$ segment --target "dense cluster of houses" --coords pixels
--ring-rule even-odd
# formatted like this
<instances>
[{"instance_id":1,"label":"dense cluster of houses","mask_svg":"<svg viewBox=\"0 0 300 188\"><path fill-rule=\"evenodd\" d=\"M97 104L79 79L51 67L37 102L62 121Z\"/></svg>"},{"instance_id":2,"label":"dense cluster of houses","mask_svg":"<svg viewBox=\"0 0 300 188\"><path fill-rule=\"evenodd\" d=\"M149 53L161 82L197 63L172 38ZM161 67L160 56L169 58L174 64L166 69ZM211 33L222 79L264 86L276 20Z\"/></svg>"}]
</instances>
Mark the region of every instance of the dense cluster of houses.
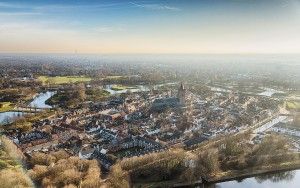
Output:
<instances>
[{"instance_id":1,"label":"dense cluster of houses","mask_svg":"<svg viewBox=\"0 0 300 188\"><path fill-rule=\"evenodd\" d=\"M63 149L73 155L77 155L82 158L91 159L93 158L98 160L104 168L108 169L114 162L112 156L120 158L144 155L148 153L161 151L174 146L178 145L186 147L192 147L219 134L238 132L269 116L278 109L268 108L268 105L263 106L259 106L260 101L265 99L261 96L246 96L236 93L228 93L216 92L211 94L211 96L204 98L185 89L182 83L177 91L155 90L146 91L115 96L107 101L98 103L90 102L86 102L80 108L67 111L56 115L50 118L38 121L33 124L33 130L29 132L21 134L17 132L10 135L14 142L29 155L33 152L40 151L48 153L59 149Z\"/></svg>"}]
</instances>

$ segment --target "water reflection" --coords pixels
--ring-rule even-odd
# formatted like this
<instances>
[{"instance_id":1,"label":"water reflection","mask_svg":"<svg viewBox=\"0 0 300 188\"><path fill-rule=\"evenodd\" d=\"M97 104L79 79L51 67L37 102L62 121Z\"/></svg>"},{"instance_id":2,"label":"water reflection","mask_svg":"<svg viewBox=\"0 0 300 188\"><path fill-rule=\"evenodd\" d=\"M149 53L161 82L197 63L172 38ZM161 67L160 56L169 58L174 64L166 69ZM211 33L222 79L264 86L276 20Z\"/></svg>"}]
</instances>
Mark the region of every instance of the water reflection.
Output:
<instances>
[{"instance_id":1,"label":"water reflection","mask_svg":"<svg viewBox=\"0 0 300 188\"><path fill-rule=\"evenodd\" d=\"M262 175L255 177L256 181L259 183L261 183L265 181L269 180L273 182L288 181L286 182L291 181L292 181L295 175L295 171L290 171L286 172L280 172L276 174L268 174Z\"/></svg>"},{"instance_id":2,"label":"water reflection","mask_svg":"<svg viewBox=\"0 0 300 188\"><path fill-rule=\"evenodd\" d=\"M56 93L55 92L47 91L48 92L40 93L31 101L29 105L30 107L45 108L52 108L52 106L45 104L46 100L47 100L52 96ZM21 117L26 113L14 111L10 111L8 112L1 112L0 115L0 125L3 125L8 124Z\"/></svg>"},{"instance_id":3,"label":"water reflection","mask_svg":"<svg viewBox=\"0 0 300 188\"><path fill-rule=\"evenodd\" d=\"M47 100L55 94L55 92L47 91L48 92L38 94L29 105L29 106L33 107L42 108L51 108L51 106L46 104L45 103L46 99Z\"/></svg>"},{"instance_id":4,"label":"water reflection","mask_svg":"<svg viewBox=\"0 0 300 188\"><path fill-rule=\"evenodd\" d=\"M293 188L299 188L300 182L300 170L293 170L295 171L281 172L261 175L254 177L249 178L230 181L213 184L209 184L196 186L196 187L211 188L286 188L284 187Z\"/></svg>"},{"instance_id":5,"label":"water reflection","mask_svg":"<svg viewBox=\"0 0 300 188\"><path fill-rule=\"evenodd\" d=\"M12 111L8 112L1 112L0 115L0 125L2 125L10 123L16 119L17 119L24 115L25 114L21 112L17 112Z\"/></svg>"}]
</instances>

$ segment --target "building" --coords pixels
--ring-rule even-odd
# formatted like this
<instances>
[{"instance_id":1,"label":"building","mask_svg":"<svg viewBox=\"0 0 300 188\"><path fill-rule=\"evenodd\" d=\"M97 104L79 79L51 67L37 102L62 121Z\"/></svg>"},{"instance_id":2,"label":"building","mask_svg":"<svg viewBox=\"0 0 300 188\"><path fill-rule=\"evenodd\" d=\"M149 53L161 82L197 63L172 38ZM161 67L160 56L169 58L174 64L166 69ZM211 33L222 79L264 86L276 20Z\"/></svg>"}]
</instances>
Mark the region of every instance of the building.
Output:
<instances>
[{"instance_id":1,"label":"building","mask_svg":"<svg viewBox=\"0 0 300 188\"><path fill-rule=\"evenodd\" d=\"M178 98L181 105L184 106L185 106L186 99L185 101L186 95L186 90L182 82L178 90L178 92L177 98Z\"/></svg>"},{"instance_id":2,"label":"building","mask_svg":"<svg viewBox=\"0 0 300 188\"><path fill-rule=\"evenodd\" d=\"M151 111L164 111L165 109L172 108L176 108L180 107L185 106L186 100L186 90L183 84L181 82L180 88L179 86L177 97L172 97L158 98L154 100L151 107Z\"/></svg>"}]
</instances>

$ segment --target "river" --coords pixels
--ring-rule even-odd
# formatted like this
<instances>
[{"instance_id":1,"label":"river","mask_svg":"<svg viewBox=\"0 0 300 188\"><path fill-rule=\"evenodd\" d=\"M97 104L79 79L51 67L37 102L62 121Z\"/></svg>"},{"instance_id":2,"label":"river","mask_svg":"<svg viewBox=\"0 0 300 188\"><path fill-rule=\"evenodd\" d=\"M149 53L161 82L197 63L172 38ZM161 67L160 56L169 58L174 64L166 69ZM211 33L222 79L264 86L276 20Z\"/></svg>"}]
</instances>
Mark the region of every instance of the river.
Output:
<instances>
[{"instance_id":1,"label":"river","mask_svg":"<svg viewBox=\"0 0 300 188\"><path fill-rule=\"evenodd\" d=\"M281 172L265 174L266 175L261 175L240 180L236 180L218 183L196 186L202 188L202 187L207 188L299 188L300 186L300 170L292 170L294 171Z\"/></svg>"},{"instance_id":2,"label":"river","mask_svg":"<svg viewBox=\"0 0 300 188\"><path fill-rule=\"evenodd\" d=\"M40 93L29 103L30 108L31 107L44 108L52 108L52 106L45 104L46 99L47 100L55 94L55 92L47 91L48 92Z\"/></svg>"},{"instance_id":3,"label":"river","mask_svg":"<svg viewBox=\"0 0 300 188\"><path fill-rule=\"evenodd\" d=\"M45 101L55 94L55 92L48 91L46 92L40 93L30 102L28 106L32 107L43 108L52 108L52 107L46 104L45 105ZM8 124L6 123L11 122L15 119L24 115L26 113L11 111L7 112L1 112L0 115L0 125L3 124Z\"/></svg>"},{"instance_id":4,"label":"river","mask_svg":"<svg viewBox=\"0 0 300 188\"><path fill-rule=\"evenodd\" d=\"M134 93L132 92L148 91L149 91L149 88L146 86L141 85L133 86L135 87L119 90L114 90L112 89L113 85L106 85L105 88L105 90L109 92L109 93L113 95L115 94L119 94L129 92L127 91Z\"/></svg>"},{"instance_id":5,"label":"river","mask_svg":"<svg viewBox=\"0 0 300 188\"><path fill-rule=\"evenodd\" d=\"M156 89L160 87L167 86L175 85L179 83L175 82L167 82L169 83L157 84L152 86L152 87L144 85L135 85L134 87L130 87L126 89L118 90L114 90L112 89L113 85L106 85L104 90L108 91L109 93L113 95L115 94L119 94L128 92L128 91L133 93L135 92L150 91L150 88L152 88Z\"/></svg>"}]
</instances>

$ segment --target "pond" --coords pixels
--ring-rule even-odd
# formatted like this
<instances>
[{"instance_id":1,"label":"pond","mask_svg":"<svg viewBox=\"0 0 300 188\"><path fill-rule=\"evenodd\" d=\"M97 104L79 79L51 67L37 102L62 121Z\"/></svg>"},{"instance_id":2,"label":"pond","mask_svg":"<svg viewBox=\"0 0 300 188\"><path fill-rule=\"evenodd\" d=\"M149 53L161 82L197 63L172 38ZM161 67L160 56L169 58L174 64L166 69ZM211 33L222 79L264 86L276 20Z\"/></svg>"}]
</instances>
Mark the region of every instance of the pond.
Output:
<instances>
[{"instance_id":1,"label":"pond","mask_svg":"<svg viewBox=\"0 0 300 188\"><path fill-rule=\"evenodd\" d=\"M300 186L300 170L292 170L294 171L279 172L275 173L271 173L254 177L248 178L241 180L236 180L218 183L215 184L201 185L198 187L211 188L299 188Z\"/></svg>"}]
</instances>

